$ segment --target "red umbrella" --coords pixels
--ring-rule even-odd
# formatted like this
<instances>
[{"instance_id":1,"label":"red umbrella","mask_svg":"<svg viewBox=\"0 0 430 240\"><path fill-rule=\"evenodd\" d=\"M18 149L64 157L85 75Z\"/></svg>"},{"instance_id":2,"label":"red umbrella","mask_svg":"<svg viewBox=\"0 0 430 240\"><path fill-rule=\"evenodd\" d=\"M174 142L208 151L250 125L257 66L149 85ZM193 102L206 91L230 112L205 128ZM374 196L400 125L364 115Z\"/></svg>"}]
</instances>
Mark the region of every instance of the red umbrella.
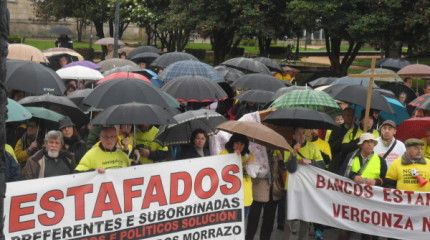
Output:
<instances>
[{"instance_id":1,"label":"red umbrella","mask_svg":"<svg viewBox=\"0 0 430 240\"><path fill-rule=\"evenodd\" d=\"M397 132L394 138L404 141L410 138L422 138L426 136L426 132L430 127L430 117L425 117L423 118L412 118L405 121L400 124L397 128Z\"/></svg>"},{"instance_id":2,"label":"red umbrella","mask_svg":"<svg viewBox=\"0 0 430 240\"><path fill-rule=\"evenodd\" d=\"M430 94L423 94L415 99L409 103L409 105L422 109L429 110L430 108Z\"/></svg>"},{"instance_id":3,"label":"red umbrella","mask_svg":"<svg viewBox=\"0 0 430 240\"><path fill-rule=\"evenodd\" d=\"M96 84L98 85L106 81L114 79L124 78L128 78L139 79L148 82L152 84L152 83L149 79L144 76L140 74L127 72L116 72L118 73L113 73L106 76L103 79L99 80Z\"/></svg>"}]
</instances>

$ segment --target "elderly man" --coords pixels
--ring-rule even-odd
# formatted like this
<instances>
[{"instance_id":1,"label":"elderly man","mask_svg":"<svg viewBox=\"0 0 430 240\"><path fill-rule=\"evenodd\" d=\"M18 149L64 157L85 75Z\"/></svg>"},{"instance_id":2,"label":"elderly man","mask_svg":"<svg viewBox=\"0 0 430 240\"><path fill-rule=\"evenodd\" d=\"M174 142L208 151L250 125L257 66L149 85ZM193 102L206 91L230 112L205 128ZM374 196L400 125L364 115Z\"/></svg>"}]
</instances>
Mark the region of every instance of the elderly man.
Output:
<instances>
[{"instance_id":1,"label":"elderly man","mask_svg":"<svg viewBox=\"0 0 430 240\"><path fill-rule=\"evenodd\" d=\"M417 179L417 175L418 175L425 180L430 180L430 160L422 156L422 148L424 144L420 139L412 138L405 141L406 151L402 156L394 161L389 168L387 172L386 185L393 187L400 190L404 190L426 192L430 192L430 184L420 185Z\"/></svg>"},{"instance_id":2,"label":"elderly man","mask_svg":"<svg viewBox=\"0 0 430 240\"><path fill-rule=\"evenodd\" d=\"M380 128L381 136L376 139L377 143L373 151L381 157L381 158L385 160L388 168L394 160L398 158L403 155L406 149L402 141L393 138L396 133L396 123L390 120L387 120L382 123Z\"/></svg>"},{"instance_id":3,"label":"elderly man","mask_svg":"<svg viewBox=\"0 0 430 240\"><path fill-rule=\"evenodd\" d=\"M101 173L103 173L105 169L126 167L130 166L130 161L127 155L121 150L116 147L118 139L116 127L112 126L108 126L106 127L102 127L99 137L101 143L91 149L83 156L75 170L78 171L83 171L96 170Z\"/></svg>"},{"instance_id":4,"label":"elderly man","mask_svg":"<svg viewBox=\"0 0 430 240\"><path fill-rule=\"evenodd\" d=\"M346 171L345 176L351 179L358 184L364 184L382 186L386 175L387 167L386 162L377 155L374 151L374 146L379 143L375 139L373 134L369 133L363 133L360 137L358 142L359 150L352 153L349 161L346 167ZM344 230L340 230L338 239L349 239L350 231ZM362 235L361 239L369 240L372 239L372 236L363 234Z\"/></svg>"},{"instance_id":5,"label":"elderly man","mask_svg":"<svg viewBox=\"0 0 430 240\"><path fill-rule=\"evenodd\" d=\"M69 152L62 149L63 141L63 137L60 131L49 131L45 136L44 143L44 147L29 158L26 164L24 171L24 179L32 179L48 177L63 175L72 173L76 165L74 159L73 154Z\"/></svg>"}]
</instances>

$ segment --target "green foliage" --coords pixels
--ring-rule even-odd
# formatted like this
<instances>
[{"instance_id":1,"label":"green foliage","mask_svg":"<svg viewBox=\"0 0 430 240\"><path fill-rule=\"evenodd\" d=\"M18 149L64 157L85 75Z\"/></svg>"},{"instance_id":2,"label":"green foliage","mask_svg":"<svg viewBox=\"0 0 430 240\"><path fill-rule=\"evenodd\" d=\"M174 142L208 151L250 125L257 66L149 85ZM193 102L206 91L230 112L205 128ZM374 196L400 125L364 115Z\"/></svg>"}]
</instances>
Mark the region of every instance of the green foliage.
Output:
<instances>
[{"instance_id":1,"label":"green foliage","mask_svg":"<svg viewBox=\"0 0 430 240\"><path fill-rule=\"evenodd\" d=\"M25 41L25 36L15 35L9 35L8 38L8 43L24 43Z\"/></svg>"}]
</instances>

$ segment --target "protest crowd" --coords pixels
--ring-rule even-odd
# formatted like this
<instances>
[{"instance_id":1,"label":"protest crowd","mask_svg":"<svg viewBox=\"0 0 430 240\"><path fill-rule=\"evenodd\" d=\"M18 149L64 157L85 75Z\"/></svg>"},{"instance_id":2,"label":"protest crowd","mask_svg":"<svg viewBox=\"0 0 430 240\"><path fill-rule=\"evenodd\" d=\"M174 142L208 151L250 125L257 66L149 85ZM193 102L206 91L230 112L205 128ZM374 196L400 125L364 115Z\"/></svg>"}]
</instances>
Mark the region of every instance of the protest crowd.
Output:
<instances>
[{"instance_id":1,"label":"protest crowd","mask_svg":"<svg viewBox=\"0 0 430 240\"><path fill-rule=\"evenodd\" d=\"M310 165L350 179L353 183L408 191L429 192L430 164L430 86L425 86L422 90L414 89L407 74L401 74L403 67L386 79L376 77L370 109L366 109L366 100L369 78L319 78L298 87L294 79L299 70L286 66L282 67L274 60L267 58L233 58L214 68L197 60L194 56L184 53L164 53L155 47L145 46L129 51L120 48L120 58L113 58L113 43L108 41L100 43L108 46L107 58L97 64L82 59L71 49L72 45L66 35L57 41L63 47L45 51L47 58L38 62L9 59L7 63L8 76L5 83L9 88L6 155L7 163L7 182L20 181L93 171L104 174L111 169L225 154L238 154L243 164L244 213L246 226L245 239L254 239L258 231L260 239L269 240L274 231L282 231L286 239L324 239L325 224L287 219L288 175L295 174L299 166ZM283 147L269 137L279 133L287 142ZM339 229L338 239L350 239L351 230ZM377 233L371 235L362 233L361 239L378 239ZM266 128L275 133L265 137L259 135ZM228 122L236 123L233 127L223 126ZM247 128L248 121L258 124ZM34 86L28 82L38 82Z\"/></svg>"}]
</instances>

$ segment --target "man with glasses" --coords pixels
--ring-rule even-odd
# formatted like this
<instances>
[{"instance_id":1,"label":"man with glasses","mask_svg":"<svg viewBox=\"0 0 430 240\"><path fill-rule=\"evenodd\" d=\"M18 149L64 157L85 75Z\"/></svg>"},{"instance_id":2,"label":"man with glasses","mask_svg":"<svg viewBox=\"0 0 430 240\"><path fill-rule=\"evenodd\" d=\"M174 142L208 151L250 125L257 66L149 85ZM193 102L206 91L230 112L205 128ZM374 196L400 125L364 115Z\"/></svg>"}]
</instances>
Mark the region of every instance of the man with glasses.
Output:
<instances>
[{"instance_id":1,"label":"man with glasses","mask_svg":"<svg viewBox=\"0 0 430 240\"><path fill-rule=\"evenodd\" d=\"M117 131L114 126L102 127L99 138L101 140L99 145L94 147L87 152L83 157L79 163L75 170L78 171L83 171L96 170L100 173L103 173L105 169L126 167L130 166L130 161L127 155L121 149L117 149L116 145L118 140Z\"/></svg>"}]
</instances>

